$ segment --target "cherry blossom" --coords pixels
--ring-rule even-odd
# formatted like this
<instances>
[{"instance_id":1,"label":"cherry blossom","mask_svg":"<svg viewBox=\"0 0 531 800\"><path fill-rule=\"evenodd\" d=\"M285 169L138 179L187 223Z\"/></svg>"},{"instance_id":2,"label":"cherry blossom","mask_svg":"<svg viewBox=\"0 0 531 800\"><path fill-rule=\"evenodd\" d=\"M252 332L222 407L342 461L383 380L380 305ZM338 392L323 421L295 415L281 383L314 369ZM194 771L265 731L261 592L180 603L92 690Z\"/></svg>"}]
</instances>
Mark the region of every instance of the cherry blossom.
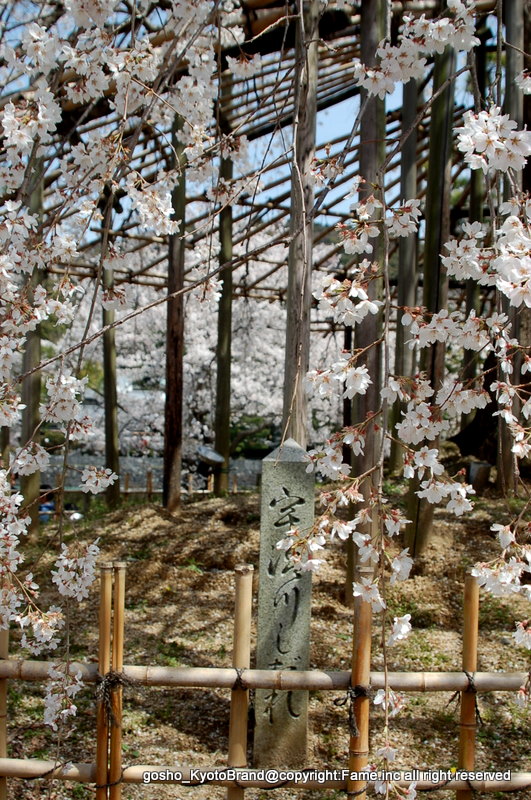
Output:
<instances>
[{"instance_id":1,"label":"cherry blossom","mask_svg":"<svg viewBox=\"0 0 531 800\"><path fill-rule=\"evenodd\" d=\"M52 580L57 586L61 594L67 597L74 597L79 601L87 597L89 588L95 579L95 572L96 560L99 554L98 540L88 546L84 555L74 556L70 554L70 548L63 543L61 553L55 564L56 569L52 571Z\"/></svg>"},{"instance_id":2,"label":"cherry blossom","mask_svg":"<svg viewBox=\"0 0 531 800\"><path fill-rule=\"evenodd\" d=\"M47 683L45 702L44 722L56 732L61 723L67 716L76 716L77 708L72 699L83 688L82 675L78 670L74 675L69 673L67 665L51 663L48 670L49 679Z\"/></svg>"},{"instance_id":3,"label":"cherry blossom","mask_svg":"<svg viewBox=\"0 0 531 800\"><path fill-rule=\"evenodd\" d=\"M387 641L388 647L399 641L406 639L411 631L412 627L410 622L411 616L410 614L406 614L401 617L395 617L390 635Z\"/></svg>"},{"instance_id":4,"label":"cherry blossom","mask_svg":"<svg viewBox=\"0 0 531 800\"><path fill-rule=\"evenodd\" d=\"M99 468L91 465L82 471L81 478L82 486L81 491L94 494L99 493L118 480L118 476L108 468Z\"/></svg>"},{"instance_id":5,"label":"cherry blossom","mask_svg":"<svg viewBox=\"0 0 531 800\"><path fill-rule=\"evenodd\" d=\"M517 623L516 631L513 634L516 643L530 650L531 650L531 622L528 620Z\"/></svg>"},{"instance_id":6,"label":"cherry blossom","mask_svg":"<svg viewBox=\"0 0 531 800\"><path fill-rule=\"evenodd\" d=\"M501 114L501 109L493 105L488 111L482 111L475 115L472 111L465 112L464 119L464 126L457 129L458 139L458 149L465 153L465 162L469 164L472 169L482 169L485 173L489 170L498 170L506 173L509 169L521 170L531 152L531 133L526 130L516 130L517 124L506 115Z\"/></svg>"},{"instance_id":7,"label":"cherry blossom","mask_svg":"<svg viewBox=\"0 0 531 800\"><path fill-rule=\"evenodd\" d=\"M373 700L374 705L380 705L388 710L390 718L395 717L406 704L406 701L404 696L397 693L390 689L386 690L380 688L376 693Z\"/></svg>"},{"instance_id":8,"label":"cherry blossom","mask_svg":"<svg viewBox=\"0 0 531 800\"><path fill-rule=\"evenodd\" d=\"M376 583L369 578L362 578L360 582L355 581L353 584L353 594L355 597L359 596L365 602L370 603L374 611L377 612L383 610L386 606L385 602L381 596L377 583Z\"/></svg>"},{"instance_id":9,"label":"cherry blossom","mask_svg":"<svg viewBox=\"0 0 531 800\"><path fill-rule=\"evenodd\" d=\"M521 89L524 94L531 94L531 75L528 70L523 70L515 79L516 85Z\"/></svg>"}]
</instances>

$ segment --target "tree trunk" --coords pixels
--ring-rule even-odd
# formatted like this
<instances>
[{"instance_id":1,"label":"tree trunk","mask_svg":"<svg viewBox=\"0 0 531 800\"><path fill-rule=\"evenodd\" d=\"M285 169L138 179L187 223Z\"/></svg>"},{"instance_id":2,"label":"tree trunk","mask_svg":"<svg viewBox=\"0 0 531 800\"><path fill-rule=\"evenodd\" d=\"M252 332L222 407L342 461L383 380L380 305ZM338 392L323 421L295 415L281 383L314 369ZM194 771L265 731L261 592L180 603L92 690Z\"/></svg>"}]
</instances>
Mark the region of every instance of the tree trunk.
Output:
<instances>
[{"instance_id":1,"label":"tree trunk","mask_svg":"<svg viewBox=\"0 0 531 800\"><path fill-rule=\"evenodd\" d=\"M231 353L232 331L232 267L228 266L220 272L222 287L218 310L218 333L216 353L217 372L216 377L215 447L215 449L224 459L223 465L214 475L214 493L218 496L229 491L229 467L231 447L230 434L231 390ZM233 252L232 241L232 208L230 204L222 208L220 214L220 249L219 262L223 264L231 261ZM222 158L220 165L220 181L230 185L233 175L233 161L229 158ZM230 99L231 88L230 82L223 90L223 105ZM224 125L220 123L222 131L228 133Z\"/></svg>"},{"instance_id":2,"label":"tree trunk","mask_svg":"<svg viewBox=\"0 0 531 800\"><path fill-rule=\"evenodd\" d=\"M40 422L40 415L39 411L41 388L41 373L37 371L25 378L21 388L21 403L25 406L22 411L21 442L23 446L34 439L39 442L40 434L35 433ZM31 520L28 530L34 532L38 532L39 526L39 504L41 477L42 472L38 471L30 475L20 477L20 485L26 507ZM22 369L24 374L33 369L41 362L41 333L39 324L33 331L27 331L24 349ZM42 213L43 199L42 164L40 160L35 171L34 182L29 198L29 206L31 213L41 218ZM32 302L34 289L40 282L42 278L41 272L37 270L27 279L28 302Z\"/></svg>"},{"instance_id":3,"label":"tree trunk","mask_svg":"<svg viewBox=\"0 0 531 800\"><path fill-rule=\"evenodd\" d=\"M118 475L120 474L119 451L119 439L117 409L117 375L115 329L104 331L103 339L104 404L105 420L105 466ZM106 504L110 509L115 508L120 504L120 481L115 481L114 484L108 486L105 492ZM114 282L113 269L104 269L103 284L104 288L111 288ZM114 310L103 309L103 327L113 323L115 319L115 314Z\"/></svg>"},{"instance_id":4,"label":"tree trunk","mask_svg":"<svg viewBox=\"0 0 531 800\"><path fill-rule=\"evenodd\" d=\"M360 188L360 199L364 186L367 197L374 193L379 180L379 170L385 158L385 139L386 129L385 102L377 97L370 97L361 120L360 135L360 173L366 182ZM372 382L365 395L357 395L353 398L352 409L353 424L361 422L372 412L380 406L381 376L381 346L370 346L381 338L382 314L369 315L354 330L354 345L356 349L368 348L362 363L366 365ZM387 20L387 7L383 0L377 2L363 1L361 9L361 61L368 66L374 65L377 45L386 36ZM380 436L372 424L366 430L365 454L353 458L353 475L361 475L376 464L380 454ZM345 589L345 602L353 603L352 584L357 574L357 548L350 538L347 542L347 571ZM374 248L371 261L381 262L383 253L383 236L371 240ZM381 299L382 289L381 280L373 280L367 289L371 300ZM376 470L370 479L365 481L360 489L367 500L372 488L380 482ZM362 92L361 102L364 102L366 92Z\"/></svg>"},{"instance_id":5,"label":"tree trunk","mask_svg":"<svg viewBox=\"0 0 531 800\"><path fill-rule=\"evenodd\" d=\"M163 498L163 505L171 511L179 507L181 496L182 421L183 397L184 314L184 313L183 294L168 299L167 308L166 394L165 407ZM185 245L184 241L186 193L183 147L177 139L177 133L183 121L177 116L173 129L172 142L175 154L175 161L181 165L180 180L172 192L173 219L180 221L179 232L169 237L168 267L168 295L171 295L184 287L184 267Z\"/></svg>"},{"instance_id":6,"label":"tree trunk","mask_svg":"<svg viewBox=\"0 0 531 800\"><path fill-rule=\"evenodd\" d=\"M447 299L447 278L440 259L443 243L449 239L449 218L451 175L452 132L454 87L452 82L433 103L432 109L426 208L426 226L423 275L423 304L429 312L436 312L445 307ZM419 499L415 493L418 489L418 480L412 479L408 495L408 518L412 520L406 531L406 544L414 557L420 555L428 543L432 527L434 507L424 499ZM436 343L433 347L422 349L420 367L436 391L441 387L444 376L444 361L445 351L443 343ZM442 86L454 71L455 55L453 49L449 48L435 58L434 91Z\"/></svg>"},{"instance_id":7,"label":"tree trunk","mask_svg":"<svg viewBox=\"0 0 531 800\"><path fill-rule=\"evenodd\" d=\"M313 180L310 172L315 150L316 103L318 60L318 32L319 4L317 0L302 4L304 10L297 22L295 92L294 152L291 179L290 243L288 261L287 315L284 384L283 426L284 438L292 438L304 448L307 443L307 405L303 381L309 366L312 253L313 227L306 217L313 205Z\"/></svg>"},{"instance_id":8,"label":"tree trunk","mask_svg":"<svg viewBox=\"0 0 531 800\"><path fill-rule=\"evenodd\" d=\"M22 412L21 443L25 445L33 439L39 440L39 433L35 437L35 432L40 421L39 408L40 403L41 381L40 372L34 372L23 380L21 391L21 402L25 407ZM41 473L37 471L30 475L20 476L21 491L24 497L24 505L31 519L29 531L38 531L39 523L39 504ZM40 363L41 351L41 339L38 325L34 331L27 331L23 357L23 373L35 368ZM35 273L29 280L34 287L39 281L39 276Z\"/></svg>"},{"instance_id":9,"label":"tree trunk","mask_svg":"<svg viewBox=\"0 0 531 800\"><path fill-rule=\"evenodd\" d=\"M511 46L507 47L505 77L506 81L504 110L521 128L524 114L523 93L515 86L515 78L524 67L524 0L515 0L505 8L505 17L506 39ZM515 456L512 452L513 439L506 423L500 415L498 422L497 487L506 495L518 494L518 469ZM520 341L520 329L522 314L529 314L529 310L523 311L511 306L507 298L500 298L502 311L508 315L512 328L512 336ZM513 384L520 384L520 359L516 358L512 378ZM517 186L522 189L522 172L517 172L514 177ZM506 198L515 194L506 181L504 194ZM513 413L518 417L519 403L516 398L513 405ZM504 374L499 371L499 380L505 380Z\"/></svg>"},{"instance_id":10,"label":"tree trunk","mask_svg":"<svg viewBox=\"0 0 531 800\"><path fill-rule=\"evenodd\" d=\"M398 288L398 306L396 330L395 375L413 376L414 371L414 351L406 345L407 333L401 322L403 314L402 307L417 306L417 236L401 237L399 243ZM402 147L401 160L401 200L405 201L417 197L417 133L415 128ZM402 133L406 132L413 126L417 111L418 92L416 80L412 79L403 88ZM391 445L391 450L389 468L391 472L399 472L402 466L402 449L394 439ZM403 404L397 399L391 413L391 430L400 421Z\"/></svg>"}]
</instances>

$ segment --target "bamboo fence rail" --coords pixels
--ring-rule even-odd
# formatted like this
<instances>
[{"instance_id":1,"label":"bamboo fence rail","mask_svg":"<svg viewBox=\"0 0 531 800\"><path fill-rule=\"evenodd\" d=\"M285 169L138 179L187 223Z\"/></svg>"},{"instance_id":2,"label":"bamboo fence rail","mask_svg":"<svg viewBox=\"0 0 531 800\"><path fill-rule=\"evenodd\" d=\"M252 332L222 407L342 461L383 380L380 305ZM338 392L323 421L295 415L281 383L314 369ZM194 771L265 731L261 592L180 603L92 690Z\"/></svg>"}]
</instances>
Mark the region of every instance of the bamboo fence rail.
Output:
<instances>
[{"instance_id":1,"label":"bamboo fence rail","mask_svg":"<svg viewBox=\"0 0 531 800\"><path fill-rule=\"evenodd\" d=\"M146 686L192 688L209 688L232 689L238 677L237 671L233 668L197 667L175 667L124 665L123 676L135 683ZM240 677L248 689L307 690L337 690L346 689L350 686L351 672L314 670L302 671L245 669ZM404 692L446 692L465 691L469 685L469 680L463 672L452 672L442 673L417 671L419 672L388 672L388 682L391 689ZM7 659L0 662L0 678L38 682L48 680L49 662L41 661ZM475 672L474 681L478 693L500 691L517 692L528 678L525 672ZM69 671L72 675L79 671L84 682L95 683L98 679L98 668L96 664L80 662L70 662ZM370 684L373 689L384 689L385 677L383 672L370 671Z\"/></svg>"}]
</instances>

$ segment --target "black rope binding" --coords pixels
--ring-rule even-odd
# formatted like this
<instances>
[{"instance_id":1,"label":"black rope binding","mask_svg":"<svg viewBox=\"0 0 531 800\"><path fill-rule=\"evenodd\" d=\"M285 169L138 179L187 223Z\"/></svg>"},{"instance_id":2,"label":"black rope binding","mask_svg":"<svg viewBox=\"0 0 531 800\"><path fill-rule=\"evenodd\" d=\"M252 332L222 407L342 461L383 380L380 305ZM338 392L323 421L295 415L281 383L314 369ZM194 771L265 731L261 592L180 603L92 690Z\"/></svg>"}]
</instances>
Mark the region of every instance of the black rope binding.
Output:
<instances>
[{"instance_id":1,"label":"black rope binding","mask_svg":"<svg viewBox=\"0 0 531 800\"><path fill-rule=\"evenodd\" d=\"M236 674L236 678L234 683L231 690L243 689L241 690L247 690L248 688L243 679L243 674L246 669L235 667Z\"/></svg>"},{"instance_id":2,"label":"black rope binding","mask_svg":"<svg viewBox=\"0 0 531 800\"><path fill-rule=\"evenodd\" d=\"M122 767L120 777L116 780L112 782L108 782L103 784L95 784L94 789L103 789L108 788L119 785L119 784L123 783L124 779L124 772L127 767Z\"/></svg>"},{"instance_id":3,"label":"black rope binding","mask_svg":"<svg viewBox=\"0 0 531 800\"><path fill-rule=\"evenodd\" d=\"M119 724L115 717L112 707L112 695L117 689L135 685L136 681L127 677L123 672L118 672L110 670L103 676L98 674L96 680L96 698L103 706L107 723L114 727L118 727Z\"/></svg>"},{"instance_id":4,"label":"black rope binding","mask_svg":"<svg viewBox=\"0 0 531 800\"><path fill-rule=\"evenodd\" d=\"M348 713L349 732L354 737L359 737L359 732L354 711L354 701L359 697L370 697L370 687L359 685L353 686L355 687L349 686L344 697L334 699L334 705L340 707L349 704Z\"/></svg>"},{"instance_id":5,"label":"black rope binding","mask_svg":"<svg viewBox=\"0 0 531 800\"><path fill-rule=\"evenodd\" d=\"M478 691L475 682L474 675L464 669L463 671L468 681L468 687L463 691L473 693L475 696L475 714L476 724L479 726L483 726L483 719L482 719L478 702L477 695ZM448 707L452 702L456 701L456 708L460 706L461 690L456 690L452 695L446 705Z\"/></svg>"},{"instance_id":6,"label":"black rope binding","mask_svg":"<svg viewBox=\"0 0 531 800\"><path fill-rule=\"evenodd\" d=\"M19 780L30 781L44 779L53 775L57 771L62 772L63 768L72 763L69 761L64 761L59 763L58 763L48 770L43 773L39 775L33 776L20 776Z\"/></svg>"}]
</instances>

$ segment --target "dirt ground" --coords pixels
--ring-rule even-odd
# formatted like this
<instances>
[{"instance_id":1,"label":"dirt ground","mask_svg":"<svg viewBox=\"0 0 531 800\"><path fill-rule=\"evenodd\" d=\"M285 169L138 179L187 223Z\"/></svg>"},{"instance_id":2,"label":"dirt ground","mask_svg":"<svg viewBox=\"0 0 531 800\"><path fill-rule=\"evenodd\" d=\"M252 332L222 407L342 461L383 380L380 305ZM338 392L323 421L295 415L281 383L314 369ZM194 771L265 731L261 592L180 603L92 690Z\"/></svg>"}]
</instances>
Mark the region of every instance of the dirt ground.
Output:
<instances>
[{"instance_id":1,"label":"dirt ground","mask_svg":"<svg viewBox=\"0 0 531 800\"><path fill-rule=\"evenodd\" d=\"M230 667L234 601L233 567L244 562L259 566L259 497L254 494L241 494L222 499L196 498L173 515L154 505L132 507L83 522L69 538L92 541L99 536L103 559L127 561L125 663L133 665L207 666ZM494 497L478 498L475 509L466 518L455 519L436 511L434 536L422 564L422 571L407 582L391 588L388 599L390 615L411 614L414 632L390 650L390 671L460 671L461 655L462 599L464 573L476 560L488 561L499 552L489 525L509 519L511 510ZM230 692L225 690L149 689L135 686L124 689L123 764L153 764L207 768L226 766ZM65 734L58 750L52 733L42 725L43 687L13 681L9 688L9 756L23 758L51 758L87 762L95 760L95 701L93 688L82 691L76 723ZM398 749L396 769L449 769L457 764L459 712L449 693L409 694L406 709L391 721L391 740ZM338 547L330 551L325 568L314 576L311 637L311 667L328 670L349 669L352 632L352 612L343 602L345 553ZM531 771L530 710L518 709L509 693L482 694L478 699L482 722L477 735L477 769ZM514 620L530 617L529 605L521 599L497 599L481 593L479 671L529 671L528 652L513 645ZM334 703L342 692L311 692L308 757L306 766L321 769L346 767L348 758L348 708ZM97 660L97 581L90 598L71 613L71 657L76 660ZM123 787L123 800L202 800L225 797L226 790L209 786L196 788L157 784ZM7 795L12 800L94 798L94 790L86 786L12 780ZM273 797L307 800L345 796L331 789L319 791L275 790ZM383 715L379 707L371 706L371 752L383 745ZM379 647L380 631L374 628L373 669L383 668ZM250 800L271 797L271 791L249 789L244 796ZM50 559L41 543L40 573L49 567ZM447 789L432 795L443 800L455 796ZM528 790L511 794L517 800L529 797ZM51 527L44 533L51 542L56 534Z\"/></svg>"}]
</instances>

